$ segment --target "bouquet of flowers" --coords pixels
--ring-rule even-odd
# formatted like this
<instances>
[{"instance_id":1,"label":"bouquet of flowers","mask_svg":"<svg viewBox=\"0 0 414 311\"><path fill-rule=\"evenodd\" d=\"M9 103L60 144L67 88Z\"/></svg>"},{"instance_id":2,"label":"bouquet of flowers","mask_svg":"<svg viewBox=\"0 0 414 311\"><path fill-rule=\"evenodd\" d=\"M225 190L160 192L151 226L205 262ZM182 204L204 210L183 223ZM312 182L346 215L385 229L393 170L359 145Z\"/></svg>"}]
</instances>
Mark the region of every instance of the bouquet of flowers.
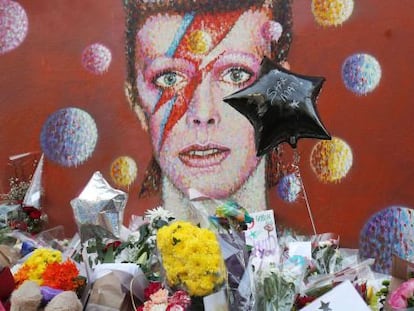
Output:
<instances>
[{"instance_id":1,"label":"bouquet of flowers","mask_svg":"<svg viewBox=\"0 0 414 311\"><path fill-rule=\"evenodd\" d=\"M11 221L9 225L11 229L16 229L27 232L32 234L36 234L42 231L48 217L39 209L32 206L28 206L22 205L19 215L19 218Z\"/></svg>"},{"instance_id":2,"label":"bouquet of flowers","mask_svg":"<svg viewBox=\"0 0 414 311\"><path fill-rule=\"evenodd\" d=\"M145 301L143 305L138 307L136 311L159 311L163 310L172 311L185 311L191 304L191 299L189 295L184 291L178 290L173 295L169 295L169 292L164 288L160 282L152 282L145 290Z\"/></svg>"},{"instance_id":3,"label":"bouquet of flowers","mask_svg":"<svg viewBox=\"0 0 414 311\"><path fill-rule=\"evenodd\" d=\"M79 271L75 263L69 260L62 261L62 254L60 251L46 248L39 248L34 250L26 260L20 267L15 267L16 271L14 277L17 286L21 285L24 281L29 280L33 281L40 285L56 289L76 291L85 285L85 279L79 276Z\"/></svg>"},{"instance_id":4,"label":"bouquet of flowers","mask_svg":"<svg viewBox=\"0 0 414 311\"><path fill-rule=\"evenodd\" d=\"M160 253L167 284L173 289L182 289L188 292L192 296L202 297L213 293L220 289L224 284L226 280L226 271L219 244L215 234L210 230L204 228L200 228L186 221L176 221L169 225L165 226L158 230L157 237L157 247Z\"/></svg>"},{"instance_id":5,"label":"bouquet of flowers","mask_svg":"<svg viewBox=\"0 0 414 311\"><path fill-rule=\"evenodd\" d=\"M308 272L311 274L328 274L340 270L341 266L341 263L343 259L339 251L339 239L333 237L333 234L324 234L313 237L312 246L312 264L311 268Z\"/></svg>"},{"instance_id":6,"label":"bouquet of flowers","mask_svg":"<svg viewBox=\"0 0 414 311\"><path fill-rule=\"evenodd\" d=\"M294 256L277 266L273 263L268 261L265 257L260 258L253 256L252 266L254 271L252 280L254 285L254 295L255 299L254 310L261 311L265 311L269 310L280 311L291 310L293 306L307 267L307 262L302 256Z\"/></svg>"},{"instance_id":7,"label":"bouquet of flowers","mask_svg":"<svg viewBox=\"0 0 414 311\"><path fill-rule=\"evenodd\" d=\"M131 233L126 241L120 244L115 253L115 259L114 261L119 263L126 262L134 263L138 264L149 280L154 281L159 281L160 276L157 268L159 265L158 257L156 254L156 239L158 230L176 220L172 213L158 206L157 208L147 211L144 216L145 222L139 226L137 231Z\"/></svg>"},{"instance_id":8,"label":"bouquet of flowers","mask_svg":"<svg viewBox=\"0 0 414 311\"><path fill-rule=\"evenodd\" d=\"M34 234L41 232L47 220L47 216L42 212L40 203L43 190L41 180L42 180L43 162L43 156L42 156L36 166L33 176L31 176L29 182L20 177L13 177L9 179L10 189L7 194L2 195L2 199L6 200L10 204L16 204L20 205L18 217L10 221L9 225L11 229L16 229Z\"/></svg>"}]
</instances>

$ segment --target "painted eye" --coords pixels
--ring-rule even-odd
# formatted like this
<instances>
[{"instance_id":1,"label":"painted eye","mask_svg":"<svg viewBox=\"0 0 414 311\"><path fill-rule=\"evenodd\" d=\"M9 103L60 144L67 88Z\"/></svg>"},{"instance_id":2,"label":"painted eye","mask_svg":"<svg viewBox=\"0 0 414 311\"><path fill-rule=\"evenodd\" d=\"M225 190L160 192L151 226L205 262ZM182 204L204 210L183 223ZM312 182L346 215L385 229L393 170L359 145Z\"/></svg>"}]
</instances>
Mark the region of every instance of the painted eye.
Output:
<instances>
[{"instance_id":1,"label":"painted eye","mask_svg":"<svg viewBox=\"0 0 414 311\"><path fill-rule=\"evenodd\" d=\"M249 71L243 68L239 67L234 67L225 71L223 75L222 76L222 80L227 83L235 84L236 85L240 85L245 83L249 81L253 74Z\"/></svg>"},{"instance_id":2,"label":"painted eye","mask_svg":"<svg viewBox=\"0 0 414 311\"><path fill-rule=\"evenodd\" d=\"M173 71L169 71L161 74L156 77L153 82L155 84L159 87L163 89L173 88L175 89L179 89L183 87L187 81L185 76L177 72Z\"/></svg>"}]
</instances>

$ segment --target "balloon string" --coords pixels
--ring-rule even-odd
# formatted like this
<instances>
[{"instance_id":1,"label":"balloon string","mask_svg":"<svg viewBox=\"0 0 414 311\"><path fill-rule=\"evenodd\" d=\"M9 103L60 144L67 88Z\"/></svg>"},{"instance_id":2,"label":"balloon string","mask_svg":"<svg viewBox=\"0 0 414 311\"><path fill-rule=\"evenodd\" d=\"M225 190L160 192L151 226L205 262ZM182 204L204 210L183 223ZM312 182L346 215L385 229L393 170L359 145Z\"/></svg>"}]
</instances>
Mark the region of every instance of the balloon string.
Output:
<instances>
[{"instance_id":1,"label":"balloon string","mask_svg":"<svg viewBox=\"0 0 414 311\"><path fill-rule=\"evenodd\" d=\"M313 217L308 198L305 188L302 178L302 176L300 173L299 165L300 158L299 154L295 148L294 153L294 164L296 167L299 178L301 185L302 190L308 213L312 227L312 228L314 235L317 235L317 232Z\"/></svg>"},{"instance_id":2,"label":"balloon string","mask_svg":"<svg viewBox=\"0 0 414 311\"><path fill-rule=\"evenodd\" d=\"M304 197L307 209L311 223L314 234L317 235L317 233L314 221L312 212L310 206L309 202L304 185L301 177L300 179L301 185L303 192Z\"/></svg>"}]
</instances>

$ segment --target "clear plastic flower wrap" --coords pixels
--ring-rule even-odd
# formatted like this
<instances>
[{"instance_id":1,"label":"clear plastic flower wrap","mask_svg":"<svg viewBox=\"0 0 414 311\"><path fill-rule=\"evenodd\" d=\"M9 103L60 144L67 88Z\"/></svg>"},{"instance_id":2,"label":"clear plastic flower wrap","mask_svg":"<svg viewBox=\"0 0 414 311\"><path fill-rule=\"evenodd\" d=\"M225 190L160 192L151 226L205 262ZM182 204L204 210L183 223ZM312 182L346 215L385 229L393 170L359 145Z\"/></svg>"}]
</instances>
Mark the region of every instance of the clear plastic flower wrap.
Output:
<instances>
[{"instance_id":1,"label":"clear plastic flower wrap","mask_svg":"<svg viewBox=\"0 0 414 311\"><path fill-rule=\"evenodd\" d=\"M375 279L375 277L372 271L371 267L375 259L367 259L365 260L356 262L334 273L316 275L309 277L306 284L302 289L298 298L300 301L306 296L307 301L311 301L321 296L330 290L335 286L345 281L350 281L355 287L363 298L369 303L367 295L367 287L368 281Z\"/></svg>"},{"instance_id":2,"label":"clear plastic flower wrap","mask_svg":"<svg viewBox=\"0 0 414 311\"><path fill-rule=\"evenodd\" d=\"M250 253L249 248L246 244L245 233L248 224L252 222L253 220L246 210L234 201L212 199L194 190L190 190L190 196L193 208L192 213L195 220L202 226L208 227L215 232L218 238L227 270L227 276L228 284L227 288L228 306L228 310L243 311L251 310L253 306L252 294L248 264ZM206 202L207 201L215 212L212 216L207 213Z\"/></svg>"},{"instance_id":3,"label":"clear plastic flower wrap","mask_svg":"<svg viewBox=\"0 0 414 311\"><path fill-rule=\"evenodd\" d=\"M338 271L342 268L342 261L343 259L339 250L339 237L332 233L327 233L325 234L315 235L311 237L312 247L312 263L314 263L315 273L320 274L328 274L333 272Z\"/></svg>"},{"instance_id":4,"label":"clear plastic flower wrap","mask_svg":"<svg viewBox=\"0 0 414 311\"><path fill-rule=\"evenodd\" d=\"M291 310L295 300L296 296L300 290L307 267L307 261L304 257L296 255L289 258L278 263L274 262L273 249L266 248L265 243L261 243L261 245L254 248L250 259L250 267L252 275L251 279L254 298L254 306L253 310L260 311L284 311ZM266 245L272 245L271 243Z\"/></svg>"},{"instance_id":5,"label":"clear plastic flower wrap","mask_svg":"<svg viewBox=\"0 0 414 311\"><path fill-rule=\"evenodd\" d=\"M294 245L299 244L308 244L309 250L305 257L309 258L309 263L306 275L305 276L305 282L309 276L310 277L317 275L321 275L330 274L340 270L344 267L345 264L349 265L355 263L356 257L350 257L344 258L344 254L340 251L339 244L339 236L333 233L326 233L309 236L297 235L290 233L281 236L279 239L281 246L284 251L283 258L286 259L291 252Z\"/></svg>"}]
</instances>

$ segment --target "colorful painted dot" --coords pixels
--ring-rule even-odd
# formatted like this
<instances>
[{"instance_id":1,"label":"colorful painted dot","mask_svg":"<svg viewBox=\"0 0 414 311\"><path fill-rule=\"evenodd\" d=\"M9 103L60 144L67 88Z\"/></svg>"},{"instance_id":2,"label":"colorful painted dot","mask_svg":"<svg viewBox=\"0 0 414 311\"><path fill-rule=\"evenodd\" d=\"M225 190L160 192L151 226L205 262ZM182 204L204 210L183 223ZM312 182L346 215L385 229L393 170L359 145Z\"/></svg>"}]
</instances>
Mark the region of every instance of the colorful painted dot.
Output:
<instances>
[{"instance_id":1,"label":"colorful painted dot","mask_svg":"<svg viewBox=\"0 0 414 311\"><path fill-rule=\"evenodd\" d=\"M261 29L261 34L263 38L269 41L273 41L277 42L279 39L281 35L283 30L281 25L277 22L273 21L268 21L263 24L263 25Z\"/></svg>"},{"instance_id":2,"label":"colorful painted dot","mask_svg":"<svg viewBox=\"0 0 414 311\"><path fill-rule=\"evenodd\" d=\"M351 15L353 11L354 4L353 0L312 0L311 8L316 22L322 26L336 26L340 25L348 19Z\"/></svg>"},{"instance_id":3,"label":"colorful painted dot","mask_svg":"<svg viewBox=\"0 0 414 311\"><path fill-rule=\"evenodd\" d=\"M281 199L285 201L290 203L296 201L302 189L302 186L300 178L301 177L294 173L292 173L282 177L278 184L277 189L278 194Z\"/></svg>"},{"instance_id":4,"label":"colorful painted dot","mask_svg":"<svg viewBox=\"0 0 414 311\"><path fill-rule=\"evenodd\" d=\"M378 85L380 81L381 77L381 68L379 62L372 56L368 54L358 53L348 57L343 64L342 69L342 78L345 85L347 89L358 95L365 95L368 93L373 91Z\"/></svg>"},{"instance_id":5,"label":"colorful painted dot","mask_svg":"<svg viewBox=\"0 0 414 311\"><path fill-rule=\"evenodd\" d=\"M348 144L341 139L333 136L332 140L324 140L320 141L313 147L310 158L311 166L319 180L325 183L334 182L338 182L348 174L353 162L353 156L352 151Z\"/></svg>"},{"instance_id":6,"label":"colorful painted dot","mask_svg":"<svg viewBox=\"0 0 414 311\"><path fill-rule=\"evenodd\" d=\"M99 43L95 43L88 46L83 50L82 55L82 63L85 69L94 74L100 75L105 73L108 69L110 65L112 58L111 51L105 46Z\"/></svg>"},{"instance_id":7,"label":"colorful painted dot","mask_svg":"<svg viewBox=\"0 0 414 311\"><path fill-rule=\"evenodd\" d=\"M130 157L126 156L122 156L117 158L112 162L110 170L110 174L112 179L116 185L123 187L127 187L131 185L135 180L137 176L137 166L135 161Z\"/></svg>"},{"instance_id":8,"label":"colorful painted dot","mask_svg":"<svg viewBox=\"0 0 414 311\"><path fill-rule=\"evenodd\" d=\"M208 52L211 47L212 43L212 41L211 37L207 32L199 30L196 30L190 34L188 41L188 47L189 51L195 54L204 54Z\"/></svg>"},{"instance_id":9,"label":"colorful painted dot","mask_svg":"<svg viewBox=\"0 0 414 311\"><path fill-rule=\"evenodd\" d=\"M390 275L392 262L392 254L396 254L406 260L412 261L414 258L414 245L413 241L414 233L414 210L410 208L399 206L391 206L372 215L365 224L360 232L359 251L362 258L374 258L375 261L372 267L374 271Z\"/></svg>"},{"instance_id":10,"label":"colorful painted dot","mask_svg":"<svg viewBox=\"0 0 414 311\"><path fill-rule=\"evenodd\" d=\"M0 54L4 54L18 47L24 40L27 34L28 30L28 18L26 13L22 6L18 3L14 1L8 0L0 0Z\"/></svg>"},{"instance_id":11,"label":"colorful painted dot","mask_svg":"<svg viewBox=\"0 0 414 311\"><path fill-rule=\"evenodd\" d=\"M57 111L49 116L42 128L40 137L41 147L46 157L50 160L64 167L71 167L80 165L88 159L94 151L97 141L98 135L96 125L92 117L86 112L77 108L65 108Z\"/></svg>"}]
</instances>

